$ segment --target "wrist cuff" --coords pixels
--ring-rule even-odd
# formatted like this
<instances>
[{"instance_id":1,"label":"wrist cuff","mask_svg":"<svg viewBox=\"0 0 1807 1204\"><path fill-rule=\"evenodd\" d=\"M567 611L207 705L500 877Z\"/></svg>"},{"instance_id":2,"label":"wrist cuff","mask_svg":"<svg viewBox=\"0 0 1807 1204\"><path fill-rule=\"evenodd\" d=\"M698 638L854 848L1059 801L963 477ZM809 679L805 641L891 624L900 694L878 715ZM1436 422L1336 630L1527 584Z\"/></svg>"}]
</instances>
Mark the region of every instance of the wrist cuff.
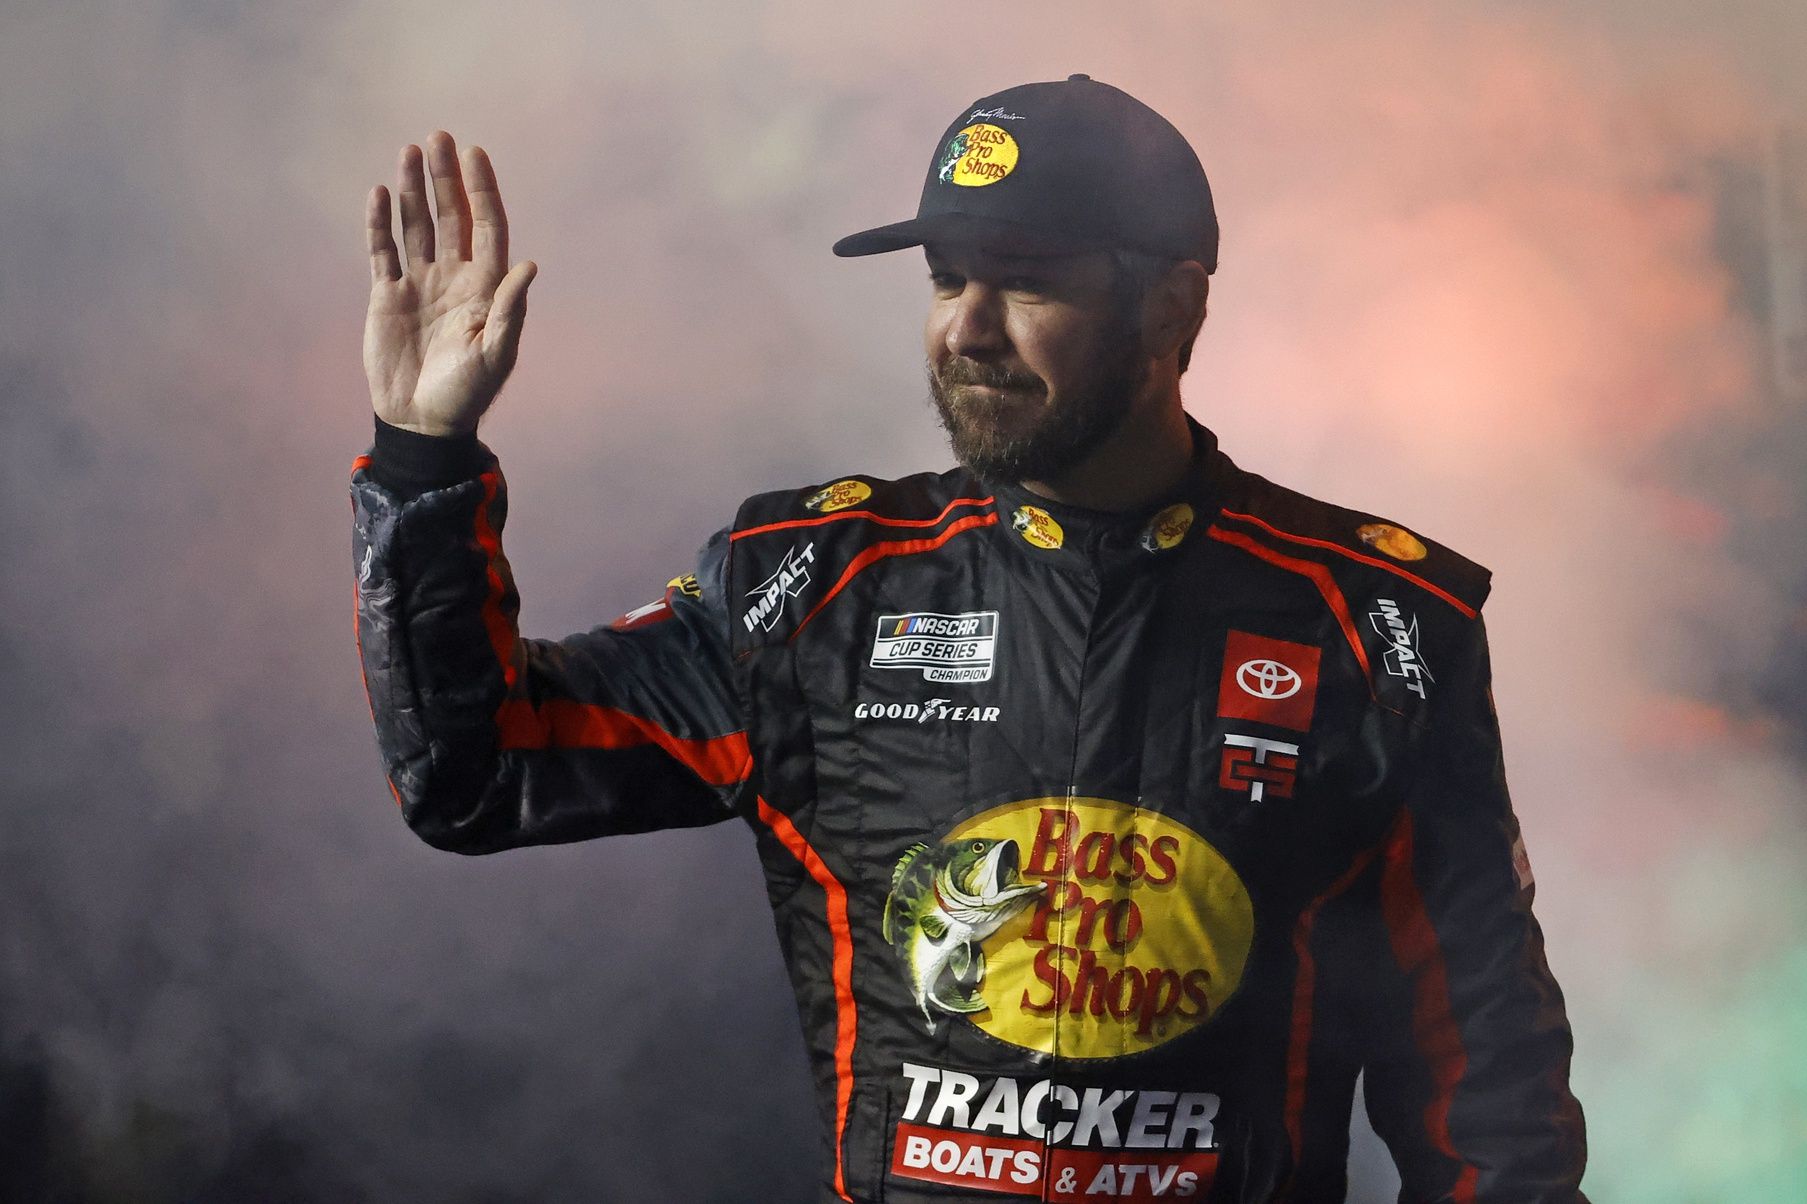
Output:
<instances>
[{"instance_id":1,"label":"wrist cuff","mask_svg":"<svg viewBox=\"0 0 1807 1204\"><path fill-rule=\"evenodd\" d=\"M428 491L448 487L479 476L485 458L475 432L440 436L423 434L392 425L377 417L375 421L375 440L369 474L379 485L407 501Z\"/></svg>"}]
</instances>

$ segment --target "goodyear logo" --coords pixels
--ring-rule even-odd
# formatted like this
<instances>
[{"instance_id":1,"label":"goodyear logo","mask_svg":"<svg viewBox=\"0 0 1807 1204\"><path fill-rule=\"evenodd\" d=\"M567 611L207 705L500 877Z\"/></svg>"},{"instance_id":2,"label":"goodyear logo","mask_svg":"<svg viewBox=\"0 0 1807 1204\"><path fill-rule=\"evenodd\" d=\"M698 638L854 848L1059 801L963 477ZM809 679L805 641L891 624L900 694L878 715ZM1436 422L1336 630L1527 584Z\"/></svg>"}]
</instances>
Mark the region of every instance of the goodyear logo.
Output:
<instances>
[{"instance_id":1,"label":"goodyear logo","mask_svg":"<svg viewBox=\"0 0 1807 1204\"><path fill-rule=\"evenodd\" d=\"M829 513L845 509L863 502L871 496L871 487L858 480L848 479L831 484L805 498L803 505L808 509L824 513Z\"/></svg>"},{"instance_id":2,"label":"goodyear logo","mask_svg":"<svg viewBox=\"0 0 1807 1204\"><path fill-rule=\"evenodd\" d=\"M1150 1050L1207 1022L1239 988L1252 944L1255 923L1249 892L1227 859L1197 833L1174 818L1110 799L1050 797L1022 800L991 809L954 827L937 850L916 853L911 874L902 864L894 881L895 908L940 941L927 941L901 922L893 935L923 1014L933 1027L940 1013L960 1015L993 1037L1025 1049L1054 1053L1077 1059L1111 1059ZM937 917L925 898L975 903L949 918Z\"/></svg>"},{"instance_id":3,"label":"goodyear logo","mask_svg":"<svg viewBox=\"0 0 1807 1204\"><path fill-rule=\"evenodd\" d=\"M937 178L942 182L971 188L990 185L1008 176L1017 165L1019 149L1015 139L1004 128L988 123L975 123L965 127L950 138L937 161Z\"/></svg>"}]
</instances>

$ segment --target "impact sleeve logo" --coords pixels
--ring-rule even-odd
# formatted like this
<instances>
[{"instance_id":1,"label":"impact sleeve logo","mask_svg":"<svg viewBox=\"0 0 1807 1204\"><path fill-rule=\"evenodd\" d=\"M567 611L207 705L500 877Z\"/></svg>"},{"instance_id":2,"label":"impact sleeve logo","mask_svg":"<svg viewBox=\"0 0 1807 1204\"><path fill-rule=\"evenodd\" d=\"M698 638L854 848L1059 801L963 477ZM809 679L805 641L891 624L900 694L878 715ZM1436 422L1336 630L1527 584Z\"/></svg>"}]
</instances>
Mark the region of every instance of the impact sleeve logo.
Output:
<instances>
[{"instance_id":1,"label":"impact sleeve logo","mask_svg":"<svg viewBox=\"0 0 1807 1204\"><path fill-rule=\"evenodd\" d=\"M1375 598L1380 610L1368 614L1372 627L1388 644L1384 657L1385 668L1390 675L1405 679L1405 688L1422 699L1427 698L1426 683L1435 681L1425 664L1418 636L1418 619L1414 613L1408 624L1397 602L1388 598Z\"/></svg>"},{"instance_id":2,"label":"impact sleeve logo","mask_svg":"<svg viewBox=\"0 0 1807 1204\"><path fill-rule=\"evenodd\" d=\"M786 600L798 596L811 580L807 565L813 562L813 541L798 552L794 547L787 552L778 569L762 583L746 594L755 601L742 617L748 632L772 629L783 612Z\"/></svg>"}]
</instances>

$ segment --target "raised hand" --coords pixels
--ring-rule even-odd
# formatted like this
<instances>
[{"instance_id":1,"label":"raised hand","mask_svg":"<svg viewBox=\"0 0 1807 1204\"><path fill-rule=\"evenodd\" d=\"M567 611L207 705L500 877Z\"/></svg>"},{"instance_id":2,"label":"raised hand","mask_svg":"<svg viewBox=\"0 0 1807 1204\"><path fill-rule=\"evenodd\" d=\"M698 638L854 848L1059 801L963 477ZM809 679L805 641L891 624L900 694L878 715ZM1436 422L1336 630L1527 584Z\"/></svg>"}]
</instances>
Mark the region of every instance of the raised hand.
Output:
<instances>
[{"instance_id":1,"label":"raised hand","mask_svg":"<svg viewBox=\"0 0 1807 1204\"><path fill-rule=\"evenodd\" d=\"M452 136L438 129L427 139L425 159L433 178L438 230L428 208L421 149L412 143L402 148L398 173L402 231L408 262L403 267L392 233L389 193L380 183L368 195L366 214L372 283L364 341L364 361L375 413L388 423L426 434L441 435L473 431L514 367L526 305L526 292L538 269L531 259L508 269L508 226L494 172L486 153L474 144L464 151L462 169Z\"/></svg>"}]
</instances>

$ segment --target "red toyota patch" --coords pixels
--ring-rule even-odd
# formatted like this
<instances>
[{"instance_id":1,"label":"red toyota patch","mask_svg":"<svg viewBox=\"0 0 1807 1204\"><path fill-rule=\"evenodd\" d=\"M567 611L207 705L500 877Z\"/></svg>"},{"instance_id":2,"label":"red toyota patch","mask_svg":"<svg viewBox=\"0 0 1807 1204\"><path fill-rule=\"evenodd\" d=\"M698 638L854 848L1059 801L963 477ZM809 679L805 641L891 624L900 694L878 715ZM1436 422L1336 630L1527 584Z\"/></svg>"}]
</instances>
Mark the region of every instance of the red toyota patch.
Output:
<instances>
[{"instance_id":1,"label":"red toyota patch","mask_svg":"<svg viewBox=\"0 0 1807 1204\"><path fill-rule=\"evenodd\" d=\"M1218 704L1218 716L1266 723L1302 732L1309 730L1314 708L1320 655L1320 648L1233 630L1228 633Z\"/></svg>"}]
</instances>

